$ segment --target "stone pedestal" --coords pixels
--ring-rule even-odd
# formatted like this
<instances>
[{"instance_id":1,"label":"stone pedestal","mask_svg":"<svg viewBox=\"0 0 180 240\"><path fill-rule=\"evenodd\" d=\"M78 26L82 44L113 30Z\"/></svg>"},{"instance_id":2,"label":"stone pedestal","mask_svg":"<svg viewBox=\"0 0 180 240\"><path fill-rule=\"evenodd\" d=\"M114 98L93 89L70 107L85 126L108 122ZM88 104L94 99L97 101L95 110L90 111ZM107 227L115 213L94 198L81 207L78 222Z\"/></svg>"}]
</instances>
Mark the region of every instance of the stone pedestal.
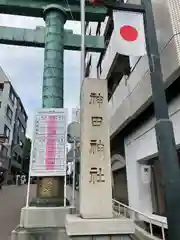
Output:
<instances>
[{"instance_id":1,"label":"stone pedestal","mask_svg":"<svg viewBox=\"0 0 180 240\"><path fill-rule=\"evenodd\" d=\"M46 240L68 240L69 238L66 233L65 229L63 228L39 228L25 229L18 227L12 232L11 240L41 240L39 239Z\"/></svg>"},{"instance_id":2,"label":"stone pedestal","mask_svg":"<svg viewBox=\"0 0 180 240\"><path fill-rule=\"evenodd\" d=\"M44 228L57 227L65 227L65 223L66 215L70 213L71 214L73 213L74 209L73 207L29 207L25 207L21 209L20 223L20 227L23 228Z\"/></svg>"},{"instance_id":3,"label":"stone pedestal","mask_svg":"<svg viewBox=\"0 0 180 240\"><path fill-rule=\"evenodd\" d=\"M133 222L133 221L130 220L125 218L117 218L97 219L84 219L77 215L67 215L66 220L66 229L67 235L72 237L83 236L106 236L111 235L109 236L126 235L133 234L135 230L135 226Z\"/></svg>"},{"instance_id":4,"label":"stone pedestal","mask_svg":"<svg viewBox=\"0 0 180 240\"><path fill-rule=\"evenodd\" d=\"M65 224L66 216L67 214L71 214L75 212L75 208L73 207L24 207L21 211L20 222L19 226L14 230L12 232L11 240L21 240L38 239L49 240L49 239L53 240L57 240L61 239L64 240L68 240L68 237L65 230Z\"/></svg>"}]
</instances>

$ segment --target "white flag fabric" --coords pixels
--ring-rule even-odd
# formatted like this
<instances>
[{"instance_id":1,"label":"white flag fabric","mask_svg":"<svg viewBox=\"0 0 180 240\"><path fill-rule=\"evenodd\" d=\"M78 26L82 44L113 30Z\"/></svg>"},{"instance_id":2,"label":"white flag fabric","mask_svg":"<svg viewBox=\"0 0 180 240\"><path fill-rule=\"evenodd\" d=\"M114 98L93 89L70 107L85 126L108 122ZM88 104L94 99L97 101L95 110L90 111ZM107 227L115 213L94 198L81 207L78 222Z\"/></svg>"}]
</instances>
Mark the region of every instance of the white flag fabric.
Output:
<instances>
[{"instance_id":1,"label":"white flag fabric","mask_svg":"<svg viewBox=\"0 0 180 240\"><path fill-rule=\"evenodd\" d=\"M146 46L145 35L144 26L143 15L142 13L138 13L123 11L113 11L114 28L113 37L113 44L119 54L131 56L141 56L146 55Z\"/></svg>"}]
</instances>

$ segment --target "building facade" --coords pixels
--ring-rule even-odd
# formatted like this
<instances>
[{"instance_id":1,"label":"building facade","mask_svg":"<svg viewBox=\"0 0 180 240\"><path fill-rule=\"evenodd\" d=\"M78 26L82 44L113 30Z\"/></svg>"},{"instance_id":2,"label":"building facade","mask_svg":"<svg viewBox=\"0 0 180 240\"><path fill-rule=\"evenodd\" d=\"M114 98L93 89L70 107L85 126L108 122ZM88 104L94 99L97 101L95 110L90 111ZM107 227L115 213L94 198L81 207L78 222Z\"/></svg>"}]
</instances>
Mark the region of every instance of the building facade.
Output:
<instances>
[{"instance_id":1,"label":"building facade","mask_svg":"<svg viewBox=\"0 0 180 240\"><path fill-rule=\"evenodd\" d=\"M161 168L158 158L156 139L154 127L155 119L152 98L152 92L150 79L150 75L147 56L139 57L128 57L119 55L113 45L111 38L114 29L113 22L113 17L107 17L103 23L86 23L86 34L93 35L102 35L105 39L106 51L103 53L86 53L86 77L99 78L107 79L109 98L111 153L113 157L116 153L125 159L125 172L123 165L119 164L119 168L115 169L116 184L120 184L124 181L122 188L127 184L127 196L125 190L119 192L118 197L135 209L148 214L165 216L164 201L164 187ZM169 109L169 113L173 123L177 147L178 148L180 141L180 116L179 112L180 108L180 83L179 79L180 73L180 15L178 9L180 9L180 1L174 1L164 0L162 1L152 0L154 17L159 48L164 82ZM139 0L125 1L127 2L140 4ZM118 178L123 180L117 180Z\"/></svg>"},{"instance_id":2,"label":"building facade","mask_svg":"<svg viewBox=\"0 0 180 240\"><path fill-rule=\"evenodd\" d=\"M1 152L3 156L7 158L6 163L4 167L5 170L9 169L9 173L21 172L23 161L23 151L25 140L26 131L27 123L27 115L20 98L15 91L11 83L6 75L0 67L0 134L4 135L7 139L5 143L1 145Z\"/></svg>"}]
</instances>

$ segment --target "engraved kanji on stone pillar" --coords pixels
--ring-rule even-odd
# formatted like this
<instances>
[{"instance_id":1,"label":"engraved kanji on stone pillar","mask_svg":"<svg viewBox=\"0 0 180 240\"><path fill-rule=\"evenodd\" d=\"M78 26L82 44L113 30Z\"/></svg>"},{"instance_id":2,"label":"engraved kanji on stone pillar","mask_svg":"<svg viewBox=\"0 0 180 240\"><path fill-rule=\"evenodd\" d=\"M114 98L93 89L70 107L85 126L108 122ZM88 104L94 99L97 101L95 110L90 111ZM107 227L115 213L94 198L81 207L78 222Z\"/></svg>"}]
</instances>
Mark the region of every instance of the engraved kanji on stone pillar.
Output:
<instances>
[{"instance_id":1,"label":"engraved kanji on stone pillar","mask_svg":"<svg viewBox=\"0 0 180 240\"><path fill-rule=\"evenodd\" d=\"M98 79L85 79L82 89L81 96L81 155L81 159L80 198L80 213L83 218L112 218L112 196L111 173L110 148L109 131L108 110L107 87L107 81Z\"/></svg>"}]
</instances>

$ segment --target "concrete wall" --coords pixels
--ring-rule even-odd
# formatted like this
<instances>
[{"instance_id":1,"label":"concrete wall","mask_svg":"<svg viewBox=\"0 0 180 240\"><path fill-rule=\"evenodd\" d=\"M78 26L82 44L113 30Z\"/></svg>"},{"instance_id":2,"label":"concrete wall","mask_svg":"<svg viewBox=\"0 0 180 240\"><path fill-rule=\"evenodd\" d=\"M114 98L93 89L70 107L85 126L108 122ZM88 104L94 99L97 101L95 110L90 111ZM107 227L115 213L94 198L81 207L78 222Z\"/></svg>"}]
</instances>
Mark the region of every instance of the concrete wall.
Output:
<instances>
[{"instance_id":1,"label":"concrete wall","mask_svg":"<svg viewBox=\"0 0 180 240\"><path fill-rule=\"evenodd\" d=\"M155 122L155 118L154 117L145 123L131 134L125 138L125 148L126 162L128 185L128 189L129 205L134 208L142 212L152 213L152 200L151 196L150 183L143 183L141 176L141 165L138 161L148 157L148 155L150 159L152 155L157 154L157 148L155 132L154 126ZM170 117L173 123L176 144L180 144L180 96L179 96L169 104L169 111Z\"/></svg>"}]
</instances>

